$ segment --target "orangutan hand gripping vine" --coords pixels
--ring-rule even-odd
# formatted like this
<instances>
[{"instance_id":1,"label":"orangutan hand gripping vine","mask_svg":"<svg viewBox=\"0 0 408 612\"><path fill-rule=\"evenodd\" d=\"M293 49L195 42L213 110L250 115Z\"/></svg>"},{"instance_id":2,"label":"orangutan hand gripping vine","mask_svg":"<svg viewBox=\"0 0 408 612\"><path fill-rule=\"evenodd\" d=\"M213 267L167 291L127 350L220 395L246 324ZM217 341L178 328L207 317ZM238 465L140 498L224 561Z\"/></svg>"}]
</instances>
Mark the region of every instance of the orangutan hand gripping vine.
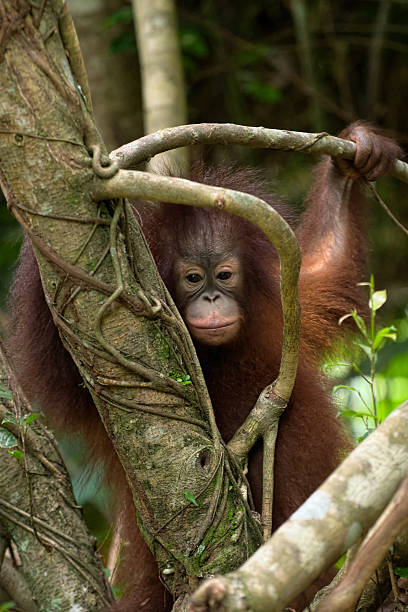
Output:
<instances>
[{"instance_id":1,"label":"orangutan hand gripping vine","mask_svg":"<svg viewBox=\"0 0 408 612\"><path fill-rule=\"evenodd\" d=\"M172 205L142 206L138 214L161 275L183 316L197 349L221 434L227 442L247 416L262 389L276 378L281 356L282 322L279 292L279 266L274 248L257 228L244 220L219 211ZM276 529L314 491L336 466L349 443L330 403L318 366L319 352L328 348L339 331L338 318L352 308L365 310L357 283L363 279L365 258L363 177L373 180L383 175L400 152L398 145L371 127L357 122L339 135L354 141L358 147L354 163L327 158L317 166L314 184L307 199L307 205L296 231L303 257L299 286L302 314L302 337L300 363L292 397L280 424L276 453L273 523ZM128 591L117 607L123 612L149 611L158 612L171 608L170 596L165 595L154 559L138 531L132 499L121 467L91 399L69 355L62 346L44 298L37 266L30 245L25 243L12 292L12 329L9 342L21 384L31 400L40 403L52 424L61 431L84 433L93 457L104 461L107 481L116 483L115 492L121 514L119 529L123 539L130 542L118 575L128 585ZM258 171L195 167L190 179L209 184L244 191L266 200L294 226L290 211L270 194ZM262 447L257 443L249 456L249 479L256 507L261 508L262 486Z\"/></svg>"}]
</instances>

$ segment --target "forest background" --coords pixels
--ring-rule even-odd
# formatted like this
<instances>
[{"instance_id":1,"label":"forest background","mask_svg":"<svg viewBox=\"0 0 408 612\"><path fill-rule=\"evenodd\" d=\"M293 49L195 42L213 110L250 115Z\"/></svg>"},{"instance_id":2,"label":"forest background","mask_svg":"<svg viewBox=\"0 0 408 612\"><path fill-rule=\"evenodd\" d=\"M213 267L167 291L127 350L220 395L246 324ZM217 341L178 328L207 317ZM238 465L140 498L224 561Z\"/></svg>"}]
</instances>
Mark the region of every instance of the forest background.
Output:
<instances>
[{"instance_id":1,"label":"forest background","mask_svg":"<svg viewBox=\"0 0 408 612\"><path fill-rule=\"evenodd\" d=\"M408 90L408 1L402 0L329 1L287 0L283 2L228 0L182 0L177 3L180 42L183 58L189 123L226 122L300 131L338 133L346 124L358 119L367 119L383 127L406 148L408 141L408 123L405 94ZM68 5L74 19L88 71L97 122L109 150L142 136L143 126L140 75L131 4L120 0L69 0ZM375 274L376 288L387 289L388 299L381 312L382 321L397 327L397 340L383 348L377 367L376 387L380 413L385 414L408 397L408 242L403 232L394 224L377 203L371 205L369 271ZM302 202L311 182L311 170L316 161L312 156L229 147L203 148L200 153L207 162L223 159L262 168L278 194L300 211ZM6 300L22 238L21 230L0 201L0 323L7 325ZM405 199L406 185L388 177L376 186L381 196L404 225L408 227L408 214ZM100 507L92 502L92 488L82 489L81 501L92 524L101 530ZM359 387L360 383L346 368L347 385ZM341 398L356 408L357 397L350 394ZM75 453L71 453L71 469L75 472ZM362 370L369 365L361 363Z\"/></svg>"}]
</instances>

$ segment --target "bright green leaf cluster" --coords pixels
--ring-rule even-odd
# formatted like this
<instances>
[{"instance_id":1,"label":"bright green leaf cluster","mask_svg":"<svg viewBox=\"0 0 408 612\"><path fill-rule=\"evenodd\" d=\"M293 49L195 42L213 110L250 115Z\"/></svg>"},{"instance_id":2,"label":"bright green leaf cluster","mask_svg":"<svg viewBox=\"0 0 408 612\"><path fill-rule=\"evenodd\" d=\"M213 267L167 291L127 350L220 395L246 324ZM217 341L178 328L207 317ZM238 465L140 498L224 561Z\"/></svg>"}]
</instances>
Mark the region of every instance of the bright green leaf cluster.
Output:
<instances>
[{"instance_id":1,"label":"bright green leaf cluster","mask_svg":"<svg viewBox=\"0 0 408 612\"><path fill-rule=\"evenodd\" d=\"M376 366L378 353L387 339L395 341L397 337L397 329L393 326L388 326L377 330L375 324L376 311L384 305L387 299L387 290L375 291L374 280L372 275L369 282L359 284L369 288L369 298L368 303L370 310L370 318L368 324L354 309L339 320L340 325L349 318L353 320L361 336L355 343L368 359L370 366L370 374L364 374L356 363L350 363L351 367L368 386L370 391L370 400L364 397L359 388L353 385L337 385L333 390L334 392L343 389L353 392L358 396L365 410L355 410L351 409L341 410L340 414L344 417L362 419L366 428L364 435L359 437L359 441L365 439L374 428L369 425L373 421L375 428L385 417L378 410L376 392Z\"/></svg>"},{"instance_id":2,"label":"bright green leaf cluster","mask_svg":"<svg viewBox=\"0 0 408 612\"><path fill-rule=\"evenodd\" d=\"M188 385L193 384L191 380L190 375L182 373L179 373L169 372L168 376L174 380L175 380L183 385Z\"/></svg>"}]
</instances>

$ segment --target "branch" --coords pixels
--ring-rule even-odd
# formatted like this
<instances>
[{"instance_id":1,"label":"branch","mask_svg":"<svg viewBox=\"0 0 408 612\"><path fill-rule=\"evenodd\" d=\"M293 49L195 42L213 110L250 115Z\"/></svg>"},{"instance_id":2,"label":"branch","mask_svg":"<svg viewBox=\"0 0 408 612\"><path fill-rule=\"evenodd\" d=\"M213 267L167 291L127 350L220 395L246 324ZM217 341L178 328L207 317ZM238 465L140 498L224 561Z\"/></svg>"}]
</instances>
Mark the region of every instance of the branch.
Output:
<instances>
[{"instance_id":1,"label":"branch","mask_svg":"<svg viewBox=\"0 0 408 612\"><path fill-rule=\"evenodd\" d=\"M239 144L295 151L324 152L331 155L353 159L355 152L355 144L349 141L330 136L326 134L310 134L224 124L198 124L163 130L130 143L111 153L111 158L124 169L169 148L195 144ZM288 381L282 394L280 387L280 379L265 389L245 422L227 446L240 458L246 457L250 449L259 437L264 436L263 518L265 539L272 533L273 465L279 418L285 409L292 390L297 363L298 342L297 313L291 319L285 318L284 341L280 374L284 371L288 373ZM169 182L162 191L157 182L140 174L129 176L119 172L109 186L105 184L97 194L97 198L121 196L186 204L217 208L219 204L217 199L226 195L216 195L222 192L218 187L213 196L208 191L208 199L200 199L186 184L174 183L174 193L170 192ZM293 311L290 301L292 296L285 291L285 265L281 258L281 296L284 315ZM256 224L268 235L267 227L248 216L245 208L238 205L223 209L248 219ZM408 165L398 161L394 164L393 173L408 182ZM277 242L271 240L281 257L279 246L280 235ZM185 193L181 197L177 189L185 188ZM293 340L293 352L286 350ZM236 198L237 194L231 191L230 196ZM133 179L136 184L131 185L129 192L129 184ZM199 186L201 192L209 187ZM291 304L296 304L297 295ZM285 366L294 367L288 371ZM286 356L290 357L285 364ZM111 192L113 181L115 186Z\"/></svg>"},{"instance_id":2,"label":"branch","mask_svg":"<svg viewBox=\"0 0 408 612\"><path fill-rule=\"evenodd\" d=\"M408 524L408 478L405 479L392 500L377 522L368 534L342 581L338 586L322 603L315 612L353 612L365 585L368 581L389 551L393 543Z\"/></svg>"},{"instance_id":3,"label":"branch","mask_svg":"<svg viewBox=\"0 0 408 612\"><path fill-rule=\"evenodd\" d=\"M325 154L346 159L353 159L357 148L353 142L329 135L325 133L310 134L310 133L228 124L204 123L180 126L159 131L122 146L109 154L111 158L118 161L121 168L129 168L149 159L155 155L173 148L191 145L208 144L235 144L257 148L273 149L287 151L321 154ZM397 159L389 173L390 175L408 184L408 164Z\"/></svg>"},{"instance_id":4,"label":"branch","mask_svg":"<svg viewBox=\"0 0 408 612\"><path fill-rule=\"evenodd\" d=\"M366 532L383 511L408 473L408 453L406 443L408 432L408 402L405 402L388 417L378 429L367 438L311 496L238 571L209 580L198 589L191 599L191 612L198 612L202 610L237 611L250 609L256 612L264 610L281 610L300 594L325 568L329 567ZM211 602L217 602L218 608Z\"/></svg>"}]
</instances>

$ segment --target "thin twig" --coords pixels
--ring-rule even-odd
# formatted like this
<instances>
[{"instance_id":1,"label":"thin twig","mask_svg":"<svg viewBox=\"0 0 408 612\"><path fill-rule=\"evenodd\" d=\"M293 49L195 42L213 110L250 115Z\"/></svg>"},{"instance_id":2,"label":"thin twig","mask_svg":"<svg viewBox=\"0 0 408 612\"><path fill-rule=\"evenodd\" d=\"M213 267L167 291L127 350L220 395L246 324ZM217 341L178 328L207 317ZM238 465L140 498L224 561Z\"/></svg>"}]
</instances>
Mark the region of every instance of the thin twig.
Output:
<instances>
[{"instance_id":1,"label":"thin twig","mask_svg":"<svg viewBox=\"0 0 408 612\"><path fill-rule=\"evenodd\" d=\"M383 208L385 211L394 222L404 233L408 235L408 230L395 216L380 196L376 190L373 184L367 181L368 186L373 196L376 200Z\"/></svg>"}]
</instances>

